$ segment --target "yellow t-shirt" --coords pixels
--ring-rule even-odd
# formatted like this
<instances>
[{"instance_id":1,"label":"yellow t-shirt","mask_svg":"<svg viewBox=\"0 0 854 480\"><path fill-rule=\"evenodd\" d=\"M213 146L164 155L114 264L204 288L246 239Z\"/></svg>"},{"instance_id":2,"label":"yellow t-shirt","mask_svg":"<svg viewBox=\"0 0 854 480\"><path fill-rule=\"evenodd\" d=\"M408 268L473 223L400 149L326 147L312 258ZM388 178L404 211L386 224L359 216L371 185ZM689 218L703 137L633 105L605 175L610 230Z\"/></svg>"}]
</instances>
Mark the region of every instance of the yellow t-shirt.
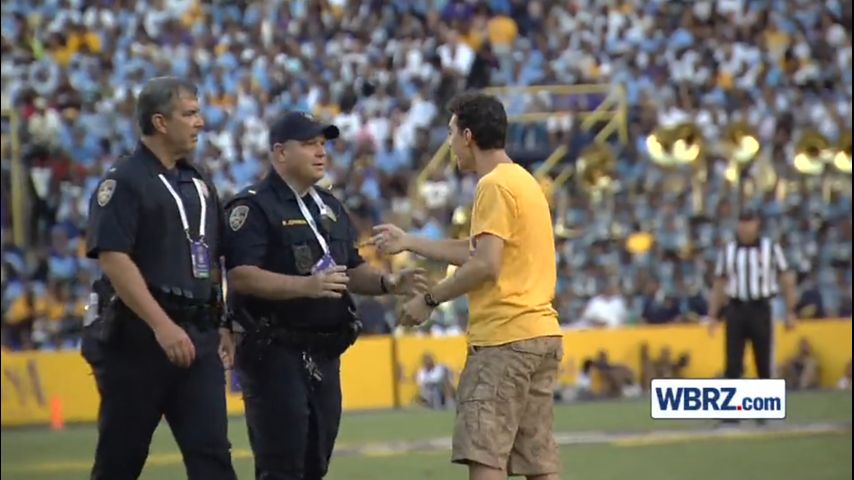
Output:
<instances>
[{"instance_id":1,"label":"yellow t-shirt","mask_svg":"<svg viewBox=\"0 0 854 480\"><path fill-rule=\"evenodd\" d=\"M462 36L462 40L474 51L476 52L480 50L483 44L485 37L482 31L479 31L475 29L471 29L468 33Z\"/></svg>"},{"instance_id":2,"label":"yellow t-shirt","mask_svg":"<svg viewBox=\"0 0 854 480\"><path fill-rule=\"evenodd\" d=\"M340 107L332 102L327 104L317 104L314 109L314 116L321 121L332 122L336 116L340 113Z\"/></svg>"},{"instance_id":3,"label":"yellow t-shirt","mask_svg":"<svg viewBox=\"0 0 854 480\"><path fill-rule=\"evenodd\" d=\"M35 316L47 315L48 311L48 302L45 296L34 296L32 304L28 302L25 296L21 295L12 302L6 314L6 322L11 325L19 324Z\"/></svg>"},{"instance_id":4,"label":"yellow t-shirt","mask_svg":"<svg viewBox=\"0 0 854 480\"><path fill-rule=\"evenodd\" d=\"M491 18L487 25L487 31L490 42L494 46L511 46L515 40L518 34L518 28L516 22L510 17L501 15Z\"/></svg>"},{"instance_id":5,"label":"yellow t-shirt","mask_svg":"<svg viewBox=\"0 0 854 480\"><path fill-rule=\"evenodd\" d=\"M556 285L556 258L551 216L547 201L539 184L531 174L519 165L508 163L499 165L478 181L471 220L471 242L474 247L478 235L491 234L504 240L501 270L497 281L487 283L469 293L470 318L467 331L469 343L476 346L488 346L545 336L562 335L556 312L552 306Z\"/></svg>"}]
</instances>

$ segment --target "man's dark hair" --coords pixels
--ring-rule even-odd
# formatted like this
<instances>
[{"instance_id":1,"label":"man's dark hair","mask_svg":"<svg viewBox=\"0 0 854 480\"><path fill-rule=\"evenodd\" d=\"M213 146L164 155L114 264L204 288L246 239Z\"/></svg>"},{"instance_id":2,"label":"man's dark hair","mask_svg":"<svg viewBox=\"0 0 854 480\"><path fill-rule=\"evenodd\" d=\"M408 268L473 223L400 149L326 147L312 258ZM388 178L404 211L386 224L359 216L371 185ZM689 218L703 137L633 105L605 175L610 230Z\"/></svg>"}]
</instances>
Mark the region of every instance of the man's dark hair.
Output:
<instances>
[{"instance_id":1,"label":"man's dark hair","mask_svg":"<svg viewBox=\"0 0 854 480\"><path fill-rule=\"evenodd\" d=\"M457 95L449 102L448 110L457 117L456 123L459 130L469 129L472 133L473 140L481 150L503 149L505 145L508 124L506 112L502 104L496 97L476 92L466 92Z\"/></svg>"},{"instance_id":2,"label":"man's dark hair","mask_svg":"<svg viewBox=\"0 0 854 480\"><path fill-rule=\"evenodd\" d=\"M173 111L175 100L182 95L191 95L195 98L198 94L198 89L195 84L187 80L175 77L157 77L146 82L136 101L136 116L142 135L153 135L155 131L151 118L155 114L168 115Z\"/></svg>"}]
</instances>

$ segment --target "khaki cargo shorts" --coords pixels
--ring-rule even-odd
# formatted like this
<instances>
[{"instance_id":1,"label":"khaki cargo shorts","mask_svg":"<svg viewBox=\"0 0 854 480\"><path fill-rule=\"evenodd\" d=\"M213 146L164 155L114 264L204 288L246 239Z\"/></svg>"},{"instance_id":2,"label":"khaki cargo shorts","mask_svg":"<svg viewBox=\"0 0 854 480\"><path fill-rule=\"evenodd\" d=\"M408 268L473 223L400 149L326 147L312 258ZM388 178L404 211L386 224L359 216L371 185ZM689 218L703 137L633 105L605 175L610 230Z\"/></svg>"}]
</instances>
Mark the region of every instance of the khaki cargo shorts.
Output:
<instances>
[{"instance_id":1,"label":"khaki cargo shorts","mask_svg":"<svg viewBox=\"0 0 854 480\"><path fill-rule=\"evenodd\" d=\"M551 335L492 347L471 347L460 379L457 396L458 405L453 438L452 462L465 464L473 462L504 470L511 475L539 475L559 472L559 456L553 433L553 394L563 353L561 337Z\"/></svg>"}]
</instances>

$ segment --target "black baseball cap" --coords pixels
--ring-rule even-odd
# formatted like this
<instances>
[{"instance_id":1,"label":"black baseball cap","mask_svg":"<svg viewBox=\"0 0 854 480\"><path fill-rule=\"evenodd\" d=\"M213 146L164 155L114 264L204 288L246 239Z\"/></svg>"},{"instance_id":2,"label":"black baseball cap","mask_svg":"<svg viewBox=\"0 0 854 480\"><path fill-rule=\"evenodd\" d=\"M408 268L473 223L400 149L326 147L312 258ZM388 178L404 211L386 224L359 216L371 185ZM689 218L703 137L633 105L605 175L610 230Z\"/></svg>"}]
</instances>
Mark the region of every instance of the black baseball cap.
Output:
<instances>
[{"instance_id":1,"label":"black baseball cap","mask_svg":"<svg viewBox=\"0 0 854 480\"><path fill-rule=\"evenodd\" d=\"M740 211L738 218L741 221L747 221L758 220L760 219L760 215L758 211L752 208L745 208Z\"/></svg>"},{"instance_id":2,"label":"black baseball cap","mask_svg":"<svg viewBox=\"0 0 854 480\"><path fill-rule=\"evenodd\" d=\"M303 141L322 135L327 139L334 139L339 137L340 131L338 127L334 125L319 122L311 115L307 113L291 111L286 113L277 119L272 125L269 131L269 143L271 151L276 143L283 143L290 140Z\"/></svg>"}]
</instances>

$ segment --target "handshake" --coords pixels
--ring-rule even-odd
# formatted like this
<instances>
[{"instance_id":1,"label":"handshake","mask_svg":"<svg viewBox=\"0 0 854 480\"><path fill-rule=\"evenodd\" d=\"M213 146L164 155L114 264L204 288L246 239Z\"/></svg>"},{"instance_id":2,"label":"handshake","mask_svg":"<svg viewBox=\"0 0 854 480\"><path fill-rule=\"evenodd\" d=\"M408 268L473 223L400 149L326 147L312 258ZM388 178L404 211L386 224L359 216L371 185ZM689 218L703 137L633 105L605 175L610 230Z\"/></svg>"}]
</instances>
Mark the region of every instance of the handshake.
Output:
<instances>
[{"instance_id":1,"label":"handshake","mask_svg":"<svg viewBox=\"0 0 854 480\"><path fill-rule=\"evenodd\" d=\"M360 268L349 270L346 266L334 265L305 278L304 291L305 296L312 298L341 298L348 289L358 294L369 294L376 288L374 272L370 274L370 279L364 282ZM407 268L395 273L382 275L379 286L383 293L412 296L421 294L428 289L428 280L424 270L419 268ZM366 244L375 246L381 253L386 255L398 253L404 250L407 235L404 231L393 225L382 225L374 228L378 233L371 238Z\"/></svg>"},{"instance_id":2,"label":"handshake","mask_svg":"<svg viewBox=\"0 0 854 480\"><path fill-rule=\"evenodd\" d=\"M371 294L367 290L351 285L351 276L355 275L352 270L349 274L347 267L337 265L324 270L320 271L305 279L305 296L312 298L341 298L348 289L352 289L354 294ZM427 278L423 269L417 268L407 268L391 274L384 274L379 284L384 289L383 293L398 295L413 295L427 290Z\"/></svg>"},{"instance_id":3,"label":"handshake","mask_svg":"<svg viewBox=\"0 0 854 480\"><path fill-rule=\"evenodd\" d=\"M390 224L385 224L374 227L375 235L366 243L375 247L380 254L387 255L394 255L406 251L413 251L434 260L446 260L425 250L422 241L420 245L416 238L409 235L397 226ZM399 313L399 323L404 326L417 326L426 322L430 317L434 307L428 305L422 295L428 291L428 285L422 273L416 286L406 294L412 295L402 306ZM442 250L442 246L438 246L434 249Z\"/></svg>"}]
</instances>

